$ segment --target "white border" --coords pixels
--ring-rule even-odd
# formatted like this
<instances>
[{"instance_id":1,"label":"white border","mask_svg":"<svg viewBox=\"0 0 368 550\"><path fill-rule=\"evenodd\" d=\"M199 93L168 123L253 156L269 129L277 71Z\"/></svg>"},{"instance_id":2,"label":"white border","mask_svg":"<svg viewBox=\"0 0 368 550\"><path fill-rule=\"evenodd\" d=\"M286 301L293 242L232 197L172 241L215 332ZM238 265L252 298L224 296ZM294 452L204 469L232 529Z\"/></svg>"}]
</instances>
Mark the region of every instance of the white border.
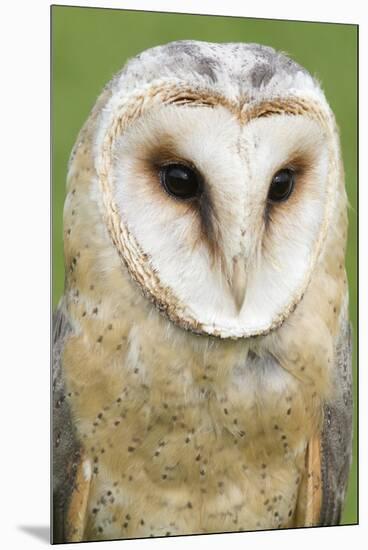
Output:
<instances>
[{"instance_id":1,"label":"white border","mask_svg":"<svg viewBox=\"0 0 368 550\"><path fill-rule=\"evenodd\" d=\"M46 526L49 522L49 322L50 253L49 216L49 2L42 0L36 2L22 1L2 3L1 10L2 29L0 34L1 68L1 198L0 232L1 238L1 353L0 364L2 372L1 410L1 458L2 488L0 501L2 525L1 544L6 549L44 547L47 543L19 528ZM206 549L228 544L235 548L256 545L259 549L276 543L286 550L290 548L310 549L312 544L328 547L353 546L368 538L368 469L367 436L368 400L366 394L368 386L367 360L367 339L363 330L368 327L367 296L363 282L368 280L367 257L367 217L363 211L368 203L367 140L367 108L363 98L368 98L367 81L367 35L368 19L364 12L364 1L354 0L343 3L309 0L305 3L288 0L247 2L241 3L234 0L156 0L152 8L152 0L110 1L71 1L67 5L93 6L242 16L356 23L360 23L360 115L361 119L360 162L360 282L360 323L361 329L360 352L360 526L241 534L100 543L98 549L118 547L155 549L163 547L186 548L195 543Z\"/></svg>"}]
</instances>

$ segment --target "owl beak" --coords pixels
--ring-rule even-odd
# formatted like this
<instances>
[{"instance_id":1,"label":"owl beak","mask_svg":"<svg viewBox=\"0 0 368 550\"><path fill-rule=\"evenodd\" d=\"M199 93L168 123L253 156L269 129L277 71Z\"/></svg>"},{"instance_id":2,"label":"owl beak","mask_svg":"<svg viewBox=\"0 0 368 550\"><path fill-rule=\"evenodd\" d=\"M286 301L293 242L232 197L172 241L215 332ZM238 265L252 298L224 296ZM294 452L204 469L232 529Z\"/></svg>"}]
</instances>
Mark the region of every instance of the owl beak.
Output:
<instances>
[{"instance_id":1,"label":"owl beak","mask_svg":"<svg viewBox=\"0 0 368 550\"><path fill-rule=\"evenodd\" d=\"M242 308L244 301L245 297L246 285L246 271L244 258L241 256L235 256L233 259L233 267L232 278L230 283L230 287L231 291L236 307L238 314Z\"/></svg>"}]
</instances>

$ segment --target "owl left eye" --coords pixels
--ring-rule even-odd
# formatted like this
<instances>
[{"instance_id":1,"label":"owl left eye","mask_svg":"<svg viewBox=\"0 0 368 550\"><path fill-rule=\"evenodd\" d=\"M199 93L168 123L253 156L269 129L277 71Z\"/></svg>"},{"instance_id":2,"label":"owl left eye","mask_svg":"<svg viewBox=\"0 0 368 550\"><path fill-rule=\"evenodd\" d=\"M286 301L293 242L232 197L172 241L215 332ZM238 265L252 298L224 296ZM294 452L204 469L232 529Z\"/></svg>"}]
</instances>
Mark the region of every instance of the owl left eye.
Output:
<instances>
[{"instance_id":1,"label":"owl left eye","mask_svg":"<svg viewBox=\"0 0 368 550\"><path fill-rule=\"evenodd\" d=\"M291 194L293 190L295 183L295 174L293 170L289 169L281 169L273 176L268 195L268 200L271 202L282 202L287 200Z\"/></svg>"},{"instance_id":2,"label":"owl left eye","mask_svg":"<svg viewBox=\"0 0 368 550\"><path fill-rule=\"evenodd\" d=\"M179 199L190 199L199 195L201 191L201 183L200 178L196 171L186 165L178 164L169 164L171 165L162 166L160 170L160 180L162 185L167 192L169 194Z\"/></svg>"}]
</instances>

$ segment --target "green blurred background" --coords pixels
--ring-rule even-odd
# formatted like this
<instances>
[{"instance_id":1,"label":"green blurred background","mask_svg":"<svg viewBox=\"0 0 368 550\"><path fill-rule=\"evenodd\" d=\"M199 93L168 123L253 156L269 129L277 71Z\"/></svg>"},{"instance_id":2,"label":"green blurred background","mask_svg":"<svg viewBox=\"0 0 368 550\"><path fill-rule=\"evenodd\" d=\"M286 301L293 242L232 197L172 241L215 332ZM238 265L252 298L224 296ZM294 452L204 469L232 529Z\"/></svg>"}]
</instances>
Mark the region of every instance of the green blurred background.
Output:
<instances>
[{"instance_id":1,"label":"green blurred background","mask_svg":"<svg viewBox=\"0 0 368 550\"><path fill-rule=\"evenodd\" d=\"M347 189L351 207L349 213L350 224L347 257L347 266L350 290L350 313L354 331L354 358L355 404L357 396L356 388L357 358L357 27L353 25L267 20L100 9L52 6L52 112L53 122L52 153L53 227L53 303L55 307L63 291L64 277L62 238L62 217L66 171L69 154L79 131L102 88L129 58L147 48L179 39L193 39L217 42L256 42L268 45L287 53L320 80L340 128ZM345 509L342 520L344 524L357 523L357 441L354 437L354 459Z\"/></svg>"}]
</instances>

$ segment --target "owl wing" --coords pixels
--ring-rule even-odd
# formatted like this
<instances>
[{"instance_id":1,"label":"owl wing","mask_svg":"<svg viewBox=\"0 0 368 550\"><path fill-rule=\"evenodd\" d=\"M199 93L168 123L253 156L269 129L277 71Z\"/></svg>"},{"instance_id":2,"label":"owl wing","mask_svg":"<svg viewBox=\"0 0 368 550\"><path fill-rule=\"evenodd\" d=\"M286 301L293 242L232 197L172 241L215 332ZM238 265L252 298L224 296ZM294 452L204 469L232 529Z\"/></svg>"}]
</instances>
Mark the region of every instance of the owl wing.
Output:
<instances>
[{"instance_id":1,"label":"owl wing","mask_svg":"<svg viewBox=\"0 0 368 550\"><path fill-rule=\"evenodd\" d=\"M52 543L60 543L75 540L81 540L83 531L88 495L90 478L91 474L89 464L84 458L83 450L76 436L76 432L67 398L62 367L62 356L65 340L73 332L70 325L61 302L53 317L53 349L52 372L52 429L53 435L52 458L53 506L52 517Z\"/></svg>"},{"instance_id":2,"label":"owl wing","mask_svg":"<svg viewBox=\"0 0 368 550\"><path fill-rule=\"evenodd\" d=\"M321 464L322 494L321 511L319 521L320 525L335 525L339 523L346 493L352 457L353 411L352 384L352 332L350 323L347 319L343 324L337 341L335 357L336 362L335 391L335 400L324 405L324 420L321 441Z\"/></svg>"},{"instance_id":3,"label":"owl wing","mask_svg":"<svg viewBox=\"0 0 368 550\"><path fill-rule=\"evenodd\" d=\"M322 526L339 524L347 487L352 456L352 423L353 413L352 390L352 362L351 325L346 319L342 324L335 348L335 360L334 399L324 404L324 415L322 431L309 441L306 456L306 472L299 492L296 522L297 526L323 525Z\"/></svg>"}]
</instances>

